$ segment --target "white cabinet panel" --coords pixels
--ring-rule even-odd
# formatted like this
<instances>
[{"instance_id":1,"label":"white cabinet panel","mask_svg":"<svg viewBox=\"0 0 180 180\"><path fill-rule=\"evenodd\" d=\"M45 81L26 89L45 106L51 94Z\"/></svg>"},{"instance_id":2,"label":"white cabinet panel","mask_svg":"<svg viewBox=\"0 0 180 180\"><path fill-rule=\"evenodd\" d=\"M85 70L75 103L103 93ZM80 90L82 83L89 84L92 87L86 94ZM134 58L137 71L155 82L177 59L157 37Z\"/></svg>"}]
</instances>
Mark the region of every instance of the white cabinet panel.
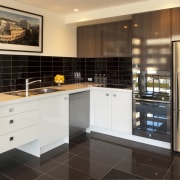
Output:
<instances>
[{"instance_id":1,"label":"white cabinet panel","mask_svg":"<svg viewBox=\"0 0 180 180\"><path fill-rule=\"evenodd\" d=\"M112 111L111 115L112 119L112 129L117 130L121 132L127 133L131 134L132 132L132 98L131 93L127 92L119 92L115 91L113 92L112 93L112 105L111 103Z\"/></svg>"},{"instance_id":2,"label":"white cabinet panel","mask_svg":"<svg viewBox=\"0 0 180 180\"><path fill-rule=\"evenodd\" d=\"M122 133L125 133L132 134L132 93L127 91L118 91L95 89L97 90L93 90L92 97L93 95L93 106L92 104L93 110L93 114L92 125L96 127L105 128L111 130L116 130Z\"/></svg>"},{"instance_id":3,"label":"white cabinet panel","mask_svg":"<svg viewBox=\"0 0 180 180\"><path fill-rule=\"evenodd\" d=\"M25 144L36 139L38 139L38 129L39 125L38 116L38 101L28 101L30 102L16 103L18 104L15 103L12 105L5 106L0 108L0 144L1 144L0 148L0 152L3 152L9 150L13 148L17 148L17 147Z\"/></svg>"},{"instance_id":4,"label":"white cabinet panel","mask_svg":"<svg viewBox=\"0 0 180 180\"><path fill-rule=\"evenodd\" d=\"M39 123L38 116L38 110L33 110L31 111L30 111L13 115L12 116L2 117L0 119L0 135L7 134L5 133L10 133L10 132L25 128L26 127L34 125Z\"/></svg>"},{"instance_id":5,"label":"white cabinet panel","mask_svg":"<svg viewBox=\"0 0 180 180\"><path fill-rule=\"evenodd\" d=\"M37 125L33 126L30 127L26 128L25 128L21 130L15 131L8 134L6 134L2 136L0 136L0 145L1 143L0 153L1 153L8 150L12 149L30 142L38 138L38 130L39 126Z\"/></svg>"},{"instance_id":6,"label":"white cabinet panel","mask_svg":"<svg viewBox=\"0 0 180 180\"><path fill-rule=\"evenodd\" d=\"M2 107L0 107L0 117L2 117L16 114L32 110L37 109L38 109L38 105L37 101L28 101L30 102L19 103L6 106Z\"/></svg>"},{"instance_id":7,"label":"white cabinet panel","mask_svg":"<svg viewBox=\"0 0 180 180\"><path fill-rule=\"evenodd\" d=\"M109 91L93 90L93 103L94 119L94 126L105 128L111 128L111 96Z\"/></svg>"},{"instance_id":8,"label":"white cabinet panel","mask_svg":"<svg viewBox=\"0 0 180 180\"><path fill-rule=\"evenodd\" d=\"M68 119L69 111L69 106L68 95L57 95L59 96L55 96L46 98L40 100L40 146L42 147L57 141L65 137L68 137L69 131L69 117Z\"/></svg>"}]
</instances>

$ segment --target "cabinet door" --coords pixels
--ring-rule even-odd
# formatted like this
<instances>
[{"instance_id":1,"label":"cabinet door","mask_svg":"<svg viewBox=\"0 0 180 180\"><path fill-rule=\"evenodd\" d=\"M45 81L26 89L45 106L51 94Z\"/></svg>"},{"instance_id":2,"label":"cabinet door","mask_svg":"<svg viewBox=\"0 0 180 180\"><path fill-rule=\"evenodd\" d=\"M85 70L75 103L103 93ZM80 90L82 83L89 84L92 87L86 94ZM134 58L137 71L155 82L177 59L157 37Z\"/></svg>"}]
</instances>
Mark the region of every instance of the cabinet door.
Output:
<instances>
[{"instance_id":1,"label":"cabinet door","mask_svg":"<svg viewBox=\"0 0 180 180\"><path fill-rule=\"evenodd\" d=\"M171 24L172 30L172 40L180 40L180 8L178 7L179 8L174 8L171 10L172 14L172 19L171 23L173 24Z\"/></svg>"},{"instance_id":2,"label":"cabinet door","mask_svg":"<svg viewBox=\"0 0 180 180\"><path fill-rule=\"evenodd\" d=\"M141 70L146 70L165 71L169 71L169 70L171 66L171 39L170 18L170 11L171 10L167 9L166 10L156 11L138 14L133 15L132 34L133 38L132 43L132 50L133 64L135 64L139 66Z\"/></svg>"},{"instance_id":3,"label":"cabinet door","mask_svg":"<svg viewBox=\"0 0 180 180\"><path fill-rule=\"evenodd\" d=\"M105 128L111 128L111 98L110 93L109 91L93 90L93 103L94 117L94 121L93 125L98 127Z\"/></svg>"},{"instance_id":4,"label":"cabinet door","mask_svg":"<svg viewBox=\"0 0 180 180\"><path fill-rule=\"evenodd\" d=\"M131 20L127 20L129 21L122 21L115 23L115 44L116 42L115 46L116 50L115 49L116 57L131 57L131 48L132 50L131 46L132 42L131 31Z\"/></svg>"},{"instance_id":5,"label":"cabinet door","mask_svg":"<svg viewBox=\"0 0 180 180\"><path fill-rule=\"evenodd\" d=\"M111 115L112 119L112 129L117 130L124 133L132 134L132 96L130 92L118 92L114 91L113 93L112 91L112 111Z\"/></svg>"},{"instance_id":6,"label":"cabinet door","mask_svg":"<svg viewBox=\"0 0 180 180\"><path fill-rule=\"evenodd\" d=\"M77 30L77 56L80 57L95 57L95 26L85 26L83 27L78 27Z\"/></svg>"},{"instance_id":7,"label":"cabinet door","mask_svg":"<svg viewBox=\"0 0 180 180\"><path fill-rule=\"evenodd\" d=\"M115 23L107 23L103 24L100 24L96 25L96 33L95 37L96 47L96 57L106 57L111 56L109 57L114 57L116 53L115 50L116 50L115 45Z\"/></svg>"},{"instance_id":8,"label":"cabinet door","mask_svg":"<svg viewBox=\"0 0 180 180\"><path fill-rule=\"evenodd\" d=\"M68 127L69 127L68 116L69 111L68 106L68 99L67 95L61 95L59 96L55 96L47 98L42 99L40 102L40 141L41 147L53 143L66 137L68 137L68 132L69 134Z\"/></svg>"}]
</instances>

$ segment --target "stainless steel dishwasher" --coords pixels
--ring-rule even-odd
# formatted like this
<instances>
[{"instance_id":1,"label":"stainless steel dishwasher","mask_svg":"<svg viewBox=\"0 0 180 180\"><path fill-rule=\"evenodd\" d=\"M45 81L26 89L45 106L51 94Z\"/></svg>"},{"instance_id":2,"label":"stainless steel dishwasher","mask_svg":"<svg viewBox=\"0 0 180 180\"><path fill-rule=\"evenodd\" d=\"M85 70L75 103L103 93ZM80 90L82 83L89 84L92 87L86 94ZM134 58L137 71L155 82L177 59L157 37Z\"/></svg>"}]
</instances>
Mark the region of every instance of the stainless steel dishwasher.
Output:
<instances>
[{"instance_id":1,"label":"stainless steel dishwasher","mask_svg":"<svg viewBox=\"0 0 180 180\"><path fill-rule=\"evenodd\" d=\"M90 123L90 91L83 91L85 92L74 93L70 94L69 97L69 139L71 139L77 136L86 131L86 128L88 128Z\"/></svg>"}]
</instances>

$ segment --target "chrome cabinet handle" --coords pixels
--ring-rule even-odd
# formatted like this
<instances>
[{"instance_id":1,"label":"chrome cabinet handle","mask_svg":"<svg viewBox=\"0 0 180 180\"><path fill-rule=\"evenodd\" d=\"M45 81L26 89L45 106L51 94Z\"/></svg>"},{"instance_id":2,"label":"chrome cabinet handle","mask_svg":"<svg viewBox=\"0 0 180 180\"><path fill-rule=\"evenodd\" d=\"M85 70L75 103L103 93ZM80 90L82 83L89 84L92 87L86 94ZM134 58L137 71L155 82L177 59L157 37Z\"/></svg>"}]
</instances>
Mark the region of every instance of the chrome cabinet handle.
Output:
<instances>
[{"instance_id":1,"label":"chrome cabinet handle","mask_svg":"<svg viewBox=\"0 0 180 180\"><path fill-rule=\"evenodd\" d=\"M106 93L106 96L109 96L109 93Z\"/></svg>"},{"instance_id":2,"label":"chrome cabinet handle","mask_svg":"<svg viewBox=\"0 0 180 180\"><path fill-rule=\"evenodd\" d=\"M9 120L9 124L13 124L14 122L14 120Z\"/></svg>"},{"instance_id":3,"label":"chrome cabinet handle","mask_svg":"<svg viewBox=\"0 0 180 180\"><path fill-rule=\"evenodd\" d=\"M13 135L12 137L9 138L9 141L13 141L14 139Z\"/></svg>"},{"instance_id":4,"label":"chrome cabinet handle","mask_svg":"<svg viewBox=\"0 0 180 180\"><path fill-rule=\"evenodd\" d=\"M14 108L9 108L9 112L14 112Z\"/></svg>"}]
</instances>

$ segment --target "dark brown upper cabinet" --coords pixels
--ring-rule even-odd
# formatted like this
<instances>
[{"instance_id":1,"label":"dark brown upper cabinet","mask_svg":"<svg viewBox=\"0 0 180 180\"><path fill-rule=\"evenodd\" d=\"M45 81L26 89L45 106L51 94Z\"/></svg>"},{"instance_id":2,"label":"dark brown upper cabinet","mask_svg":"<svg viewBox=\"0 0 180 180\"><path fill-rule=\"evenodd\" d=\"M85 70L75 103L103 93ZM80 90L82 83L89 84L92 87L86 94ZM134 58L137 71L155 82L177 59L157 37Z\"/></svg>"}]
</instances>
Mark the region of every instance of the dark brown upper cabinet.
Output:
<instances>
[{"instance_id":1,"label":"dark brown upper cabinet","mask_svg":"<svg viewBox=\"0 0 180 180\"><path fill-rule=\"evenodd\" d=\"M95 53L96 53L96 49L95 45L96 45L95 37L96 29L95 31L96 27L94 26L85 26L81 27L78 27L77 30L77 56L80 57L94 57Z\"/></svg>"},{"instance_id":2,"label":"dark brown upper cabinet","mask_svg":"<svg viewBox=\"0 0 180 180\"><path fill-rule=\"evenodd\" d=\"M121 57L130 57L132 56L131 52L132 54L132 34L131 30L132 30L131 24L132 26L132 21L130 20L127 21L117 22L115 27L116 35L115 44L116 42L116 56Z\"/></svg>"},{"instance_id":3,"label":"dark brown upper cabinet","mask_svg":"<svg viewBox=\"0 0 180 180\"><path fill-rule=\"evenodd\" d=\"M95 37L96 45L96 50L95 57L109 57L107 56L115 57L115 23L109 23L105 24L100 24L96 25L96 33Z\"/></svg>"},{"instance_id":4,"label":"dark brown upper cabinet","mask_svg":"<svg viewBox=\"0 0 180 180\"><path fill-rule=\"evenodd\" d=\"M171 13L170 9L166 9L168 10L164 10L142 13L133 15L132 26L132 51L133 63L137 68L138 66L141 70L158 71L165 71L170 70L171 66Z\"/></svg>"},{"instance_id":5,"label":"dark brown upper cabinet","mask_svg":"<svg viewBox=\"0 0 180 180\"><path fill-rule=\"evenodd\" d=\"M171 9L172 15L172 19L171 21L172 25L171 23L172 31L172 40L180 40L180 8L178 7L179 8L175 8Z\"/></svg>"},{"instance_id":6,"label":"dark brown upper cabinet","mask_svg":"<svg viewBox=\"0 0 180 180\"><path fill-rule=\"evenodd\" d=\"M77 29L77 56L80 57L131 57L131 19L126 21L117 22L101 24L89 26L79 27Z\"/></svg>"}]
</instances>

